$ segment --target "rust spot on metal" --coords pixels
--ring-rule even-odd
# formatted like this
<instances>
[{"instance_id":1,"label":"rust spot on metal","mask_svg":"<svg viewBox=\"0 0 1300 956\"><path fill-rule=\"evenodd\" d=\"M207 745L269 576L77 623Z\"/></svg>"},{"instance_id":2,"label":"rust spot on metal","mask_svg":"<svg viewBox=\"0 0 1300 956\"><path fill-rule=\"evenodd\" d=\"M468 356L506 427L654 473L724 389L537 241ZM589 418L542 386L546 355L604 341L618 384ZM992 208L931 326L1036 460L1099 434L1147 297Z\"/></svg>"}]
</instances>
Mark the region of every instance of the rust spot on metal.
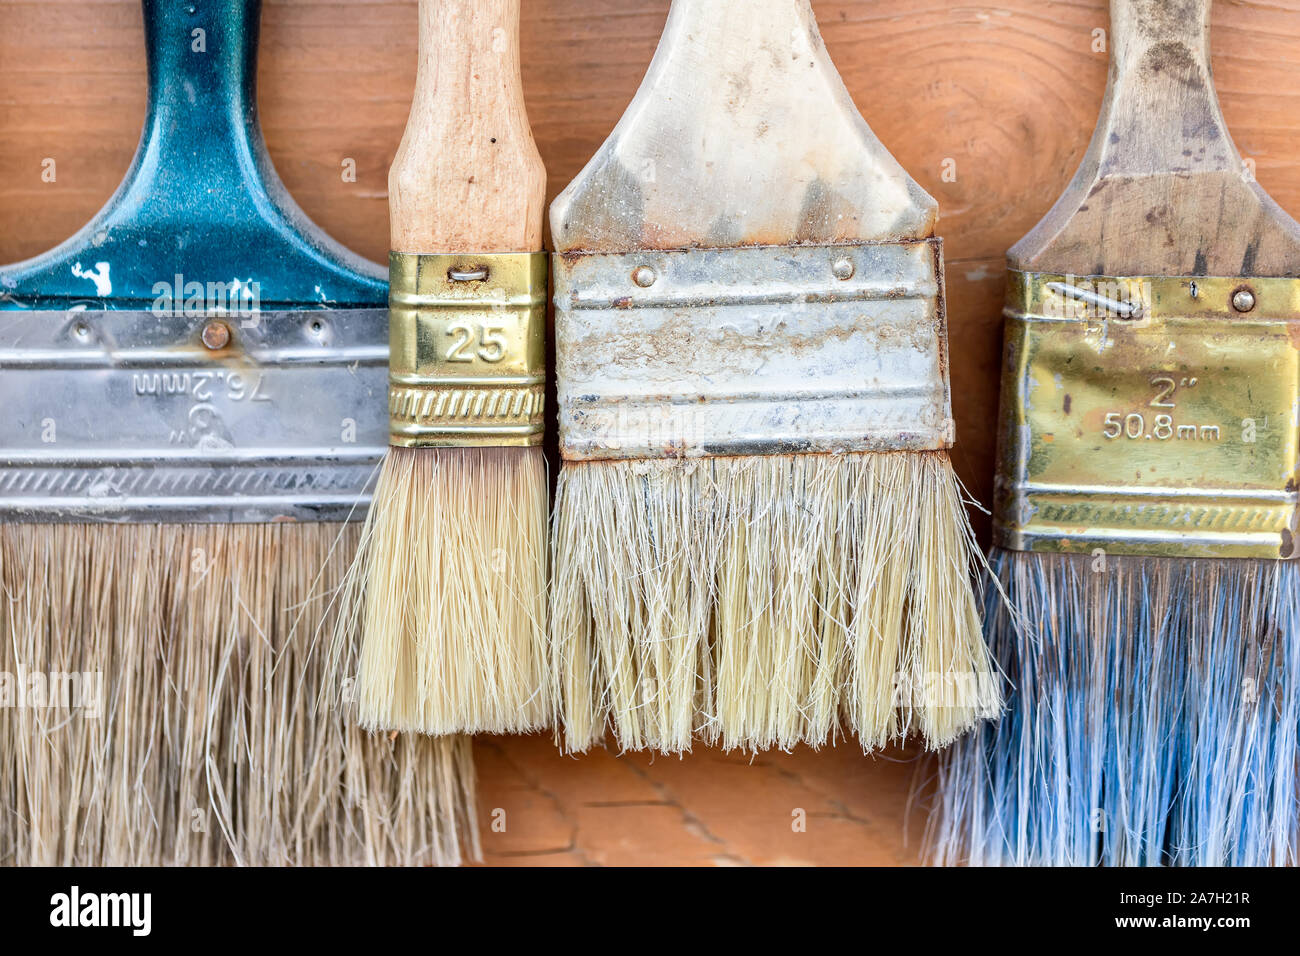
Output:
<instances>
[{"instance_id":1,"label":"rust spot on metal","mask_svg":"<svg viewBox=\"0 0 1300 956\"><path fill-rule=\"evenodd\" d=\"M1281 541L1279 552L1280 557L1285 558L1291 557L1294 551L1294 541L1292 533L1289 529L1283 528L1280 533Z\"/></svg>"},{"instance_id":2,"label":"rust spot on metal","mask_svg":"<svg viewBox=\"0 0 1300 956\"><path fill-rule=\"evenodd\" d=\"M1072 398L1070 394L1066 393L1063 400L1063 410L1066 415L1070 414L1072 402Z\"/></svg>"},{"instance_id":3,"label":"rust spot on metal","mask_svg":"<svg viewBox=\"0 0 1300 956\"><path fill-rule=\"evenodd\" d=\"M202 342L209 350L216 351L222 350L229 345L231 338L230 328L225 322L218 320L212 320L205 325L201 334Z\"/></svg>"}]
</instances>

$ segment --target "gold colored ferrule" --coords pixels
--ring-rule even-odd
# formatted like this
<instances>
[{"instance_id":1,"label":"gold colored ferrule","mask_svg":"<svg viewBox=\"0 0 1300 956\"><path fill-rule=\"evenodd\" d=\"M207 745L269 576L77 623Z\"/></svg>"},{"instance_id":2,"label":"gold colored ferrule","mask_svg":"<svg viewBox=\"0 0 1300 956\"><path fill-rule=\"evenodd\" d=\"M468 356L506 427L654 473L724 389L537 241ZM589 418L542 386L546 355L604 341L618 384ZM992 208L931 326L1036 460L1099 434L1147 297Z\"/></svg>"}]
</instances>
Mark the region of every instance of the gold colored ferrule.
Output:
<instances>
[{"instance_id":1,"label":"gold colored ferrule","mask_svg":"<svg viewBox=\"0 0 1300 956\"><path fill-rule=\"evenodd\" d=\"M417 255L390 252L390 353L389 372L390 445L404 447L539 446L544 430L545 372L545 312L548 269L546 253L517 253L474 255Z\"/></svg>"},{"instance_id":2,"label":"gold colored ferrule","mask_svg":"<svg viewBox=\"0 0 1300 956\"><path fill-rule=\"evenodd\" d=\"M1011 272L1007 300L999 462L995 496L995 543L1011 550L1191 557L1295 559L1300 473L1300 280L1283 278L1079 277Z\"/></svg>"}]
</instances>

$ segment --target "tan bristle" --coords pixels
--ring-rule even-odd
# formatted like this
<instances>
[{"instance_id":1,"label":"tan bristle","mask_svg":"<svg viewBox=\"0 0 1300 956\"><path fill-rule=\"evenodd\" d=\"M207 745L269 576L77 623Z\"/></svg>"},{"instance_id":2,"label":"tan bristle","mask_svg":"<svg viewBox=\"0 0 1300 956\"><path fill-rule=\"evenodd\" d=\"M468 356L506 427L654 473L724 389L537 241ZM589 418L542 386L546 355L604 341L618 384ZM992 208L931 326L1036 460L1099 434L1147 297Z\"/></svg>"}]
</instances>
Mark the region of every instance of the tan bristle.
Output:
<instances>
[{"instance_id":1,"label":"tan bristle","mask_svg":"<svg viewBox=\"0 0 1300 956\"><path fill-rule=\"evenodd\" d=\"M998 692L972 585L977 555L958 483L945 452L566 463L560 477L553 547L552 646L557 674L556 701L568 747L582 751L603 738L608 721L623 748L680 752L697 740L750 750L834 742L843 720L870 750L918 731L930 747L940 747L999 708Z\"/></svg>"},{"instance_id":2,"label":"tan bristle","mask_svg":"<svg viewBox=\"0 0 1300 956\"><path fill-rule=\"evenodd\" d=\"M257 865L453 864L479 855L469 738L374 738L350 726L340 711L318 711L317 700L337 693L323 684L328 661L315 641L332 613L328 593L341 583L360 532L356 526L289 524L204 526L0 525L0 675L102 674L101 713L10 700L0 710L0 862L15 864L150 865Z\"/></svg>"},{"instance_id":3,"label":"tan bristle","mask_svg":"<svg viewBox=\"0 0 1300 956\"><path fill-rule=\"evenodd\" d=\"M536 448L392 449L387 456L344 599L334 647L353 644L358 626L361 634L356 693L357 718L364 728L437 734L526 732L550 726L550 686L545 628L546 588L547 475L544 455Z\"/></svg>"}]
</instances>

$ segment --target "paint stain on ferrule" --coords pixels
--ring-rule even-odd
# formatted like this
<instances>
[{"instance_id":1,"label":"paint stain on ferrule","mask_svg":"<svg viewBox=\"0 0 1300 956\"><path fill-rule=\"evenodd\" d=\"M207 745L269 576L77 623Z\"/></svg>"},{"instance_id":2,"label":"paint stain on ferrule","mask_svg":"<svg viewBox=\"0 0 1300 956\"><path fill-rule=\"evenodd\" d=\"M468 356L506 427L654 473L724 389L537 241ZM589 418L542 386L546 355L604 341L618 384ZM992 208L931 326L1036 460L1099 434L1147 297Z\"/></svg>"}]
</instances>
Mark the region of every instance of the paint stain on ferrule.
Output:
<instances>
[{"instance_id":1,"label":"paint stain on ferrule","mask_svg":"<svg viewBox=\"0 0 1300 956\"><path fill-rule=\"evenodd\" d=\"M554 257L557 376L562 455L569 460L940 450L951 445L953 437L939 239L920 241L566 254Z\"/></svg>"}]
</instances>

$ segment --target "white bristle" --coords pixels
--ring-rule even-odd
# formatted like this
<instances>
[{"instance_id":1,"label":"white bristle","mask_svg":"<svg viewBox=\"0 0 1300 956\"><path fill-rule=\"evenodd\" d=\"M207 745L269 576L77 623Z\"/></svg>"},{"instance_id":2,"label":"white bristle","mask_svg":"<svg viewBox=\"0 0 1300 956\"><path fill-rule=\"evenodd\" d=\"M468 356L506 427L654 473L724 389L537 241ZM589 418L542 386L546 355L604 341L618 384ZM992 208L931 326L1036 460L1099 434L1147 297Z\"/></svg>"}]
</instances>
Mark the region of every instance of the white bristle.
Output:
<instances>
[{"instance_id":1,"label":"white bristle","mask_svg":"<svg viewBox=\"0 0 1300 956\"><path fill-rule=\"evenodd\" d=\"M342 696L342 690L323 686L327 662L315 639L330 614L328 592L342 581L360 530L353 526L282 524L266 525L0 525L0 673L14 675L97 674L103 693L95 717L78 707L40 706L32 698L0 709L0 862L29 865L300 865L453 864L479 855L469 738L373 738L350 726L339 711L318 710L318 698Z\"/></svg>"},{"instance_id":2,"label":"white bristle","mask_svg":"<svg viewBox=\"0 0 1300 956\"><path fill-rule=\"evenodd\" d=\"M749 750L834 742L842 721L872 750L917 731L931 748L943 745L998 709L997 683L983 639L972 579L977 557L958 483L945 453L896 453L567 463L561 473L553 547L555 572L551 631L557 676L556 699L568 748L582 751L603 739L608 722L622 748L683 752L696 740Z\"/></svg>"},{"instance_id":3,"label":"white bristle","mask_svg":"<svg viewBox=\"0 0 1300 956\"><path fill-rule=\"evenodd\" d=\"M545 626L546 586L547 475L544 455L537 448L490 448L389 449L358 554L343 592L333 651L359 644L356 697L356 717L364 728L436 734L529 732L549 726L550 688Z\"/></svg>"}]
</instances>

